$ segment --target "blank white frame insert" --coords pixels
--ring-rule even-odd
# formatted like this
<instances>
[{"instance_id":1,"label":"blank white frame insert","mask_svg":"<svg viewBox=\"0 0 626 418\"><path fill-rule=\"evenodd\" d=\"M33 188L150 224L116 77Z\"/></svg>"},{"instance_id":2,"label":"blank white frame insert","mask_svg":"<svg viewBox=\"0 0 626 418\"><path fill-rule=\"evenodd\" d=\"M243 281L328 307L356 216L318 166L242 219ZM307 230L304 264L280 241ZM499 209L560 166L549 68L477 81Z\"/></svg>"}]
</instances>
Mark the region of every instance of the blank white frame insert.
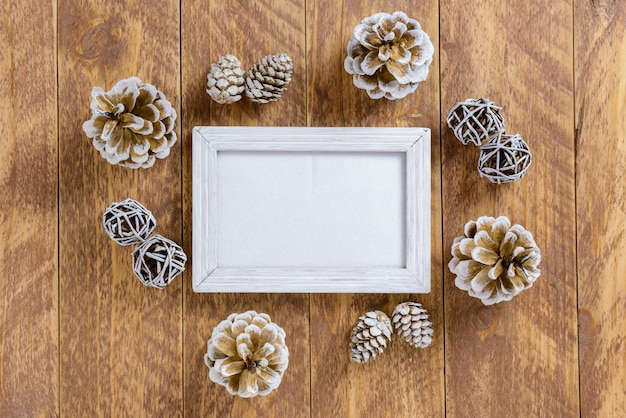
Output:
<instances>
[{"instance_id":1,"label":"blank white frame insert","mask_svg":"<svg viewBox=\"0 0 626 418\"><path fill-rule=\"evenodd\" d=\"M197 292L274 292L375 293L428 293L430 289L430 130L422 128L298 128L254 127L196 127L193 131L193 245L192 273L193 290Z\"/></svg>"}]
</instances>

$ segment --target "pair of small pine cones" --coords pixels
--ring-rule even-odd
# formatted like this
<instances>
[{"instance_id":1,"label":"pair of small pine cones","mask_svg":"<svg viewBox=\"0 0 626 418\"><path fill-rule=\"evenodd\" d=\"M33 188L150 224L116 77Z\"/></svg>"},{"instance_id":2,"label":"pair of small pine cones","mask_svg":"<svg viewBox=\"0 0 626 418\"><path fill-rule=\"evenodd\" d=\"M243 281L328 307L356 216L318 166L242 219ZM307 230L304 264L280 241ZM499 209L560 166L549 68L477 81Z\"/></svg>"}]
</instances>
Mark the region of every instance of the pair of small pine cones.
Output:
<instances>
[{"instance_id":1,"label":"pair of small pine cones","mask_svg":"<svg viewBox=\"0 0 626 418\"><path fill-rule=\"evenodd\" d=\"M270 55L266 56L258 62L246 73L241 67L241 62L235 56L228 54L220 58L218 62L211 65L211 69L207 77L207 87L206 91L213 100L221 104L232 104L240 100L244 91L246 95L253 103L267 103L275 101L284 93L287 85L290 81L293 70L293 61L288 55L284 54Z\"/></svg>"},{"instance_id":2,"label":"pair of small pine cones","mask_svg":"<svg viewBox=\"0 0 626 418\"><path fill-rule=\"evenodd\" d=\"M383 353L395 329L395 333L401 337L412 346L416 348L426 348L431 344L433 331L428 312L418 302L404 302L394 308L391 319L382 311L371 311L360 317L351 334L350 349L350 357L352 361L359 363L365 363Z\"/></svg>"}]
</instances>

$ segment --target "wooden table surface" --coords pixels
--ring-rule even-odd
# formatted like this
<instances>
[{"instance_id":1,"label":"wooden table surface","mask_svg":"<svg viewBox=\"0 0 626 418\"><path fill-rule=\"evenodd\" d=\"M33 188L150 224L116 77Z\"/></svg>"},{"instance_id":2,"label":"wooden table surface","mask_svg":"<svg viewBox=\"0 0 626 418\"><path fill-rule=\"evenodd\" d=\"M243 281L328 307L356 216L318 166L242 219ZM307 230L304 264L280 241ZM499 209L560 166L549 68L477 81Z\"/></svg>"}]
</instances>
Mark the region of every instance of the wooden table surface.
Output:
<instances>
[{"instance_id":1,"label":"wooden table surface","mask_svg":"<svg viewBox=\"0 0 626 418\"><path fill-rule=\"evenodd\" d=\"M626 2L618 0L508 0L338 1L334 0L142 1L69 0L4 1L0 21L0 187L0 417L186 416L245 417L626 417L626 261L626 186ZM129 249L115 245L104 233L100 217L109 204L132 196L154 212L160 233L180 243L191 256L191 129L197 125L340 126L418 126L432 129L432 291L429 295L347 294L194 294L191 285L191 267L163 291L142 286L132 275ZM89 118L91 86L110 89L116 81L135 75L161 89L177 109L179 141L168 158L143 171L109 165L92 146L80 127ZM447 267L452 242L467 221L483 215L504 215L530 229L542 251L541 276L533 287L506 303L488 307L456 288ZM374 12L402 10L419 21L436 46L430 74L414 94L401 101L372 100L353 86L342 65L352 27ZM280 388L266 398L238 399L210 381L202 358L211 329L230 313L251 309L266 312L286 329L291 361ZM456 141L444 121L450 106L469 97L488 97L503 107L508 130L521 133L535 156L526 179L498 187L479 177L476 167L479 150ZM288 91L278 102L263 106L244 101L229 107L213 103L205 92L206 73L222 54L233 53L248 67L264 55L286 51L294 60L295 72ZM377 360L361 367L348 361L348 335L358 316L371 309L386 310L405 300L421 301L430 312L434 326L434 344L421 351L396 342Z\"/></svg>"}]
</instances>

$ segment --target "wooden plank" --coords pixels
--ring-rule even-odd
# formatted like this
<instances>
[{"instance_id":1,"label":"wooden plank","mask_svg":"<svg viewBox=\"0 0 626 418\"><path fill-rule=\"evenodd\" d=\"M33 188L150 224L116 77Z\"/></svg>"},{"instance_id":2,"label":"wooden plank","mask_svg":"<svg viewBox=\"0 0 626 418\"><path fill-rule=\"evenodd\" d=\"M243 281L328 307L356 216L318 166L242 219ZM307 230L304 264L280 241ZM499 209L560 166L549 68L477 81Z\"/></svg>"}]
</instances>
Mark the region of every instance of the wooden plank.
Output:
<instances>
[{"instance_id":1,"label":"wooden plank","mask_svg":"<svg viewBox=\"0 0 626 418\"><path fill-rule=\"evenodd\" d=\"M595 417L626 416L626 348L623 343L626 333L625 307L626 287L623 279L626 274L626 266L621 255L626 249L626 238L623 233L626 216L625 205L626 132L626 2L593 2L577 0L575 4L575 55L577 154L577 203L578 271L581 416Z\"/></svg>"},{"instance_id":2,"label":"wooden plank","mask_svg":"<svg viewBox=\"0 0 626 418\"><path fill-rule=\"evenodd\" d=\"M57 175L58 171L56 57L56 0L48 1L5 4L0 21L0 43L3 49L0 59L0 148L2 152L0 171L1 198L0 205L0 316L0 416L11 417L22 416L37 417L58 415L58 286L57 233Z\"/></svg>"},{"instance_id":3,"label":"wooden plank","mask_svg":"<svg viewBox=\"0 0 626 418\"><path fill-rule=\"evenodd\" d=\"M373 100L352 85L352 79L343 69L346 47L354 27L364 18L378 12L403 10L419 21L423 29L429 34L437 52L438 46L438 18L436 1L415 2L407 1L394 2L393 10L383 1L363 2L321 0L307 3L307 95L308 99L307 122L308 126L403 126L431 128L431 240L432 244L431 273L432 287L429 295L391 295L373 294L311 295L311 407L313 417L414 416L444 416L444 378L442 274L441 225L441 209L438 54L436 52L428 79L420 85L415 93L400 101ZM434 342L426 350L417 350L398 340L394 341L382 356L364 366L349 361L348 345L350 333L359 316L370 310L381 310L390 314L396 304L407 300L420 301L430 312L434 328Z\"/></svg>"},{"instance_id":4,"label":"wooden plank","mask_svg":"<svg viewBox=\"0 0 626 418\"><path fill-rule=\"evenodd\" d=\"M183 2L182 51L183 107L186 111L183 128L184 226L185 249L191 254L192 195L191 168L191 131L195 125L245 125L296 126L305 124L305 87L304 0L259 1L247 0L237 2L237 8L228 2L206 2L199 0ZM184 310L184 402L186 416L208 416L267 417L271 416L308 417L310 397L309 350L309 295L274 294L196 294L192 290L189 265L185 275ZM213 328L231 313L251 310L269 313L273 320L285 329L290 355L289 365L280 387L266 397L247 399L230 396L224 388L210 381L203 360L207 341ZM212 62L216 62L224 54L233 54L241 60L243 69L248 69L264 55L286 52L294 61L294 74L286 92L277 102L263 105L254 104L245 98L232 105L218 105L205 93L206 77Z\"/></svg>"},{"instance_id":5,"label":"wooden plank","mask_svg":"<svg viewBox=\"0 0 626 418\"><path fill-rule=\"evenodd\" d=\"M181 212L180 143L176 144L167 160L158 160L151 169L134 170L108 164L93 147L81 128L82 122L90 117L90 94L92 86L101 86L107 91L119 80L135 75L158 88L180 112L180 13L178 0L156 0L148 7L140 1L77 1L61 0L59 4L59 38L60 166L60 247L61 395L61 416L180 416L182 412L182 328L181 323L182 277L178 278L164 290L144 287L132 274L131 248L118 246L108 238L102 227L102 212L113 202L130 197L139 201L152 211L157 220L157 232L175 241L181 241Z\"/></svg>"},{"instance_id":6,"label":"wooden plank","mask_svg":"<svg viewBox=\"0 0 626 418\"><path fill-rule=\"evenodd\" d=\"M455 287L453 275L446 271L445 277L446 311L446 411L451 416L579 416L576 298L576 266L574 172L572 9L570 1L554 1L548 9L542 1L515 2L483 1L477 4L456 0L445 0L441 3L441 61L444 245L445 263L450 260L450 250L454 237L462 234L465 222L483 215L506 215L532 232L542 252L541 276L532 288L523 292L511 301L488 307ZM479 150L472 146L464 147L445 125L445 117L452 105L469 97L487 97L502 106L508 132L521 134L527 141L533 154L533 163L524 179L509 185L495 185L479 177L477 170Z\"/></svg>"}]
</instances>

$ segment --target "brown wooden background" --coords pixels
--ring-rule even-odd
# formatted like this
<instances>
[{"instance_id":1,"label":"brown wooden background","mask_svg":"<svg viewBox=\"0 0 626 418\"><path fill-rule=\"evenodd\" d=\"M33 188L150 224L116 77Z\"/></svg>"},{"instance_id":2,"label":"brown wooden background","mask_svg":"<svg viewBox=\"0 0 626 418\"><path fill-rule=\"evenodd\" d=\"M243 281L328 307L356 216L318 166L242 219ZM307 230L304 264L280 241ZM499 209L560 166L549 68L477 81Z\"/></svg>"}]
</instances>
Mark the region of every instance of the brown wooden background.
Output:
<instances>
[{"instance_id":1,"label":"brown wooden background","mask_svg":"<svg viewBox=\"0 0 626 418\"><path fill-rule=\"evenodd\" d=\"M626 257L626 185L626 2L619 0L479 0L362 1L352 0L156 0L149 2L134 0L3 0L0 27L0 417L184 416L249 417L621 417L626 416ZM154 211L160 233L182 243L191 256L191 128L196 125L353 126L422 126L432 129L432 291L429 295L289 294L193 294L189 271L163 291L143 287L132 275L129 249L114 245L101 228L101 213L111 203L131 196ZM134 75L160 88L177 108L179 141L171 156L145 171L110 166L99 156L80 128L89 115L90 89L96 85L109 89L117 80ZM461 233L465 222L483 215L506 215L531 230L543 252L542 275L534 287L509 302L488 308L455 287L446 267L453 238ZM353 87L342 65L352 27L374 12L404 10L430 34L436 50L429 78L409 97L398 102L374 101ZM235 399L209 380L201 358L211 329L229 313L249 309L267 312L287 330L291 364L279 389L265 399ZM444 117L456 101L486 96L503 106L508 129L523 134L533 151L534 163L525 179L512 185L494 186L477 175L478 148L461 146L445 125ZM346 346L351 326L367 309L387 310L405 299L420 300L431 313L435 331L433 346L417 352L395 342L384 356L364 367L349 363ZM279 102L259 107L246 101L230 106L215 105L203 91L210 64L226 53L236 54L247 67L264 55L286 51L296 63L291 87Z\"/></svg>"}]
</instances>

